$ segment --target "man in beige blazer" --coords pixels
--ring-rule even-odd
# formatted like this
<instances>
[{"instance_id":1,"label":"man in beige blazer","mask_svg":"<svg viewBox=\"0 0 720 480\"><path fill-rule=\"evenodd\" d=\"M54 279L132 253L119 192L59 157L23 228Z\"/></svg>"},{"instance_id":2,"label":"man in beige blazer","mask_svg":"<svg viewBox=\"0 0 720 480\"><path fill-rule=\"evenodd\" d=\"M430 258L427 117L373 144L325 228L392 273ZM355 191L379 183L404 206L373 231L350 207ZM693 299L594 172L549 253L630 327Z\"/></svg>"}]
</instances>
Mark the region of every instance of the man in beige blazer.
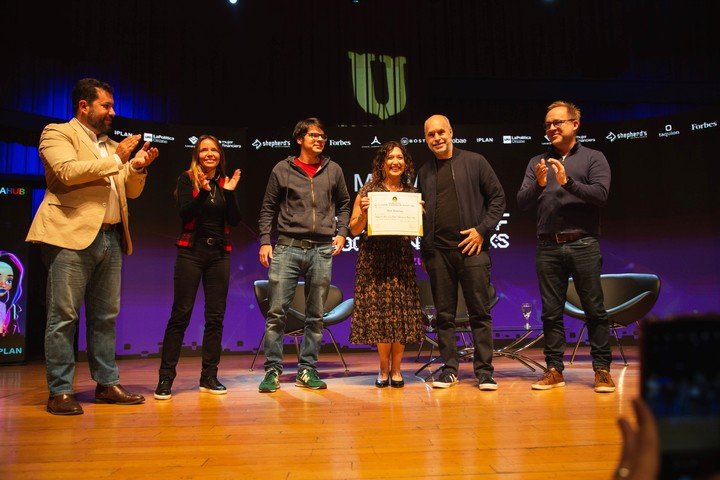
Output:
<instances>
[{"instance_id":1,"label":"man in beige blazer","mask_svg":"<svg viewBox=\"0 0 720 480\"><path fill-rule=\"evenodd\" d=\"M106 137L115 115L112 87L106 83L90 78L78 81L73 90L72 98L75 115L68 123L46 125L40 138L39 153L44 165L47 187L45 195L32 223L26 241L41 243L42 257L48 269L47 294L47 322L45 342L49 396L47 411L57 415L76 415L84 413L74 394L73 383L75 369L74 342L81 304L85 300L87 331L87 353L92 378L97 382L95 401L100 403L135 404L145 402L142 395L130 393L119 384L119 375L115 357L115 323L120 304L122 253L131 254L132 248L128 220L127 198L136 198L142 193L146 176L146 169L158 155L158 150L146 142L131 160L130 155L140 143L140 135L129 136L118 143Z\"/></svg>"}]
</instances>

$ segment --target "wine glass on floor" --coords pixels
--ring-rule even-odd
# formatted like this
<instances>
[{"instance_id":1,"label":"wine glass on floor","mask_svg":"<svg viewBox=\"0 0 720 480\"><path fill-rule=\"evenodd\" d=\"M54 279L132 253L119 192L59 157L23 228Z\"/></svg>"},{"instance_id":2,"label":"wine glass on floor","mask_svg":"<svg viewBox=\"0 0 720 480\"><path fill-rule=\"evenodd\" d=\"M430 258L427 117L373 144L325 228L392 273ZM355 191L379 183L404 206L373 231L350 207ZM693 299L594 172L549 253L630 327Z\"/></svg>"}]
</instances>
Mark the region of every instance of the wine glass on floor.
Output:
<instances>
[{"instance_id":1,"label":"wine glass on floor","mask_svg":"<svg viewBox=\"0 0 720 480\"><path fill-rule=\"evenodd\" d=\"M434 305L425 305L422 307L422 311L426 318L428 323L427 330L430 332L434 331L434 322L436 314L436 310Z\"/></svg>"},{"instance_id":2,"label":"wine glass on floor","mask_svg":"<svg viewBox=\"0 0 720 480\"><path fill-rule=\"evenodd\" d=\"M525 321L524 329L529 330L532 328L529 322L529 319L532 313L532 304L528 302L526 302L521 304L521 311Z\"/></svg>"}]
</instances>

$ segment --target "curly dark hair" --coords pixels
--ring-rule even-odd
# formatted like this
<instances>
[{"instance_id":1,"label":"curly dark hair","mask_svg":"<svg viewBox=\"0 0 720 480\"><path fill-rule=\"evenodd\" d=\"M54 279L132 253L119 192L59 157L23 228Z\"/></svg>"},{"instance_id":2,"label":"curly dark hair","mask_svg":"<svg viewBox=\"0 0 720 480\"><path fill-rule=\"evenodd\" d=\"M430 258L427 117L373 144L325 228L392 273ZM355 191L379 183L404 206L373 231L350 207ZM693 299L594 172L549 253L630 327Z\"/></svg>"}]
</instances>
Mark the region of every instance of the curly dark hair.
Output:
<instances>
[{"instance_id":1,"label":"curly dark hair","mask_svg":"<svg viewBox=\"0 0 720 480\"><path fill-rule=\"evenodd\" d=\"M369 188L375 188L382 185L384 178L384 171L383 167L387 157L394 148L399 148L403 154L406 168L401 179L401 184L405 187L412 187L414 178L414 165L411 156L405 146L399 142L394 140L383 143L376 151L375 156L372 161L372 180L367 184Z\"/></svg>"}]
</instances>

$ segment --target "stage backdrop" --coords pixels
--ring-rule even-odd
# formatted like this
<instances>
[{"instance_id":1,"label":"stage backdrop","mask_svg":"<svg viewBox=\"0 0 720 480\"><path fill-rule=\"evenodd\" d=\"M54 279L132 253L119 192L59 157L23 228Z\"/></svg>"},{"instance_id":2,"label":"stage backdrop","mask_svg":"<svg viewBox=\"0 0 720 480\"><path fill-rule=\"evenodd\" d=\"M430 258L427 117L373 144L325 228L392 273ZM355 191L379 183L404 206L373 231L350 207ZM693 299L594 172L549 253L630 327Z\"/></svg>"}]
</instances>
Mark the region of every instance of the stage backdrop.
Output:
<instances>
[{"instance_id":1,"label":"stage backdrop","mask_svg":"<svg viewBox=\"0 0 720 480\"><path fill-rule=\"evenodd\" d=\"M661 294L651 314L661 316L683 313L720 312L720 238L719 223L720 205L714 184L718 174L718 110L699 110L691 114L629 122L597 123L583 122L580 139L586 146L604 151L614 174L608 202L603 210L602 245L605 273L638 272L659 274L662 282ZM267 271L258 262L257 216L269 173L277 161L296 153L290 138L293 124L274 130L248 128L208 130L201 126L180 126L148 123L118 118L111 136L116 139L139 132L161 150L160 158L152 165L144 193L130 204L135 253L124 261L121 313L118 320L118 355L157 355L171 307L173 267L176 253L174 242L181 226L172 195L178 175L189 166L192 145L201 134L211 133L223 141L229 169L241 168L243 172L239 186L243 223L232 231L234 246L223 346L226 351L245 352L256 349L265 324L257 308L252 287L253 280L267 278ZM539 326L540 302L534 267L535 235L535 211L518 211L515 197L530 158L548 148L541 117L525 124L503 125L454 125L455 146L484 154L501 180L508 200L505 215L491 238L492 280L501 299L492 312L495 327L521 325L520 303L529 302L534 306L531 322ZM402 127L328 127L327 154L342 166L352 199L369 177L371 159L380 143L393 139L406 143L417 168L432 157L423 140L422 124ZM348 238L343 254L335 257L332 282L341 288L346 298L353 296L357 238ZM203 327L203 297L200 291L185 342L186 352L199 349ZM368 348L348 344L349 322L333 327L341 348ZM568 337L573 339L582 325L575 319L567 319ZM416 250L417 277L428 278L419 266ZM634 336L637 330L630 326L622 334ZM80 336L80 350L85 350L84 329ZM506 333L497 333L499 341Z\"/></svg>"}]
</instances>

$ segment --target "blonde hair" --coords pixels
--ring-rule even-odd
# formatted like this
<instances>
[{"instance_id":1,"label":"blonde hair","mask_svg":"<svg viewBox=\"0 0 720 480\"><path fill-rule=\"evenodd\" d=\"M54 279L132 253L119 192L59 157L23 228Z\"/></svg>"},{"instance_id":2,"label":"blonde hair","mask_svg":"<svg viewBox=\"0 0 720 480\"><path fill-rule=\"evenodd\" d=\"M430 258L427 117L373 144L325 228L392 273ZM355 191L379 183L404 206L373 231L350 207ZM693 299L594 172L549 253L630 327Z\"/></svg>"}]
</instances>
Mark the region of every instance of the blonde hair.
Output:
<instances>
[{"instance_id":1,"label":"blonde hair","mask_svg":"<svg viewBox=\"0 0 720 480\"><path fill-rule=\"evenodd\" d=\"M547 112L555 108L560 107L565 107L567 110L570 116L574 118L579 122L581 118L581 112L579 108L574 104L566 101L558 100L550 104L547 108Z\"/></svg>"}]
</instances>

